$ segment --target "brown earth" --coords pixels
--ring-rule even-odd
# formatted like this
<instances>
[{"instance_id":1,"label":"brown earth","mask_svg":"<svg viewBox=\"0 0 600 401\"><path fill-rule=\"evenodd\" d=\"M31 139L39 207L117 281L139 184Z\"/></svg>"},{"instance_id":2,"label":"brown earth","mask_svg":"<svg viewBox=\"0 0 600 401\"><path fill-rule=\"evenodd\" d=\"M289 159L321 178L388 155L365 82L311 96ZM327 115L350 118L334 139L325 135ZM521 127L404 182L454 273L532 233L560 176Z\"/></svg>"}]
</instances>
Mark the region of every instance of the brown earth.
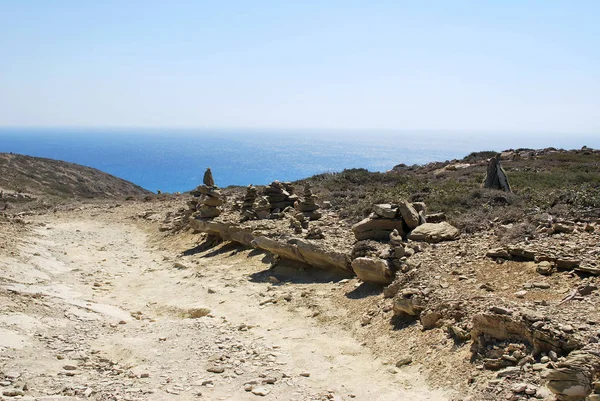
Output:
<instances>
[{"instance_id":1,"label":"brown earth","mask_svg":"<svg viewBox=\"0 0 600 401\"><path fill-rule=\"evenodd\" d=\"M141 196L150 194L150 192L132 183L96 169L72 163L49 159L9 153L0 153L0 188L4 193L5 199L0 200L0 202L19 203L30 201L34 198L58 197L71 199L76 198Z\"/></svg>"}]
</instances>

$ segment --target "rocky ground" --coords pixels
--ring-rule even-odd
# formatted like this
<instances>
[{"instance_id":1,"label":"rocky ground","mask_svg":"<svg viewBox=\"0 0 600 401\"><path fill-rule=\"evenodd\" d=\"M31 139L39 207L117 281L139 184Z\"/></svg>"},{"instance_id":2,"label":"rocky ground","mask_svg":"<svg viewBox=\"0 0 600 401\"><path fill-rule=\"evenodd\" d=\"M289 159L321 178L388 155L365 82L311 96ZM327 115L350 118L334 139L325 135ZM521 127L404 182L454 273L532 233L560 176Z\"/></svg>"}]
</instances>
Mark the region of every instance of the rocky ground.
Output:
<instances>
[{"instance_id":1,"label":"rocky ground","mask_svg":"<svg viewBox=\"0 0 600 401\"><path fill-rule=\"evenodd\" d=\"M428 366L416 362L396 369L394 353L378 353L344 324L356 321L351 311L339 303L360 285L356 280L332 281L311 271L295 273L283 266L272 272L268 254L225 244L207 249L201 245L201 236L189 232L159 233L159 222L139 216L152 216L149 210L162 215L181 206L181 201L153 203L85 204L47 214L27 214L2 220L2 246L0 250L0 393L4 399L69 399L124 400L204 399L213 400L271 399L300 400L393 400L409 398L416 400L445 400L460 396L461 390L427 383Z\"/></svg>"},{"instance_id":2,"label":"rocky ground","mask_svg":"<svg viewBox=\"0 0 600 401\"><path fill-rule=\"evenodd\" d=\"M93 399L102 400L165 399L398 400L600 400L600 261L600 202L597 171L600 151L584 148L580 150L511 151L502 154L514 193L479 188L490 151L473 154L462 160L416 167L402 166L387 174L355 170L317 176L295 184L275 183L267 187L219 189L207 184L191 194L148 196L119 201L62 199L58 202L3 197L11 207L0 214L0 396L4 399ZM200 219L188 220L194 210Z\"/></svg>"}]
</instances>

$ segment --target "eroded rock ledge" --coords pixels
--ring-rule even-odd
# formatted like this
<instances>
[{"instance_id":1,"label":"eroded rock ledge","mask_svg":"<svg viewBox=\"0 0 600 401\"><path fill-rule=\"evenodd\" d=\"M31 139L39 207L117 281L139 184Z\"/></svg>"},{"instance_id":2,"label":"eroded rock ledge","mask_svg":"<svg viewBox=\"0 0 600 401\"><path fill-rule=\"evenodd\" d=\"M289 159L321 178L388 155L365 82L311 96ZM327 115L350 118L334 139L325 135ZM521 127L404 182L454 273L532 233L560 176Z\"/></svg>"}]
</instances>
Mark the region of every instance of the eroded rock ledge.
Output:
<instances>
[{"instance_id":1,"label":"eroded rock ledge","mask_svg":"<svg viewBox=\"0 0 600 401\"><path fill-rule=\"evenodd\" d=\"M191 218L190 223L194 230L218 237L226 241L232 241L240 244L244 246L251 247L270 252L282 258L306 264L321 269L335 269L342 273L353 275L354 273L351 266L351 259L349 254L325 248L314 243L310 240L298 238L293 238L285 241L273 239L241 227L235 223L217 222Z\"/></svg>"}]
</instances>

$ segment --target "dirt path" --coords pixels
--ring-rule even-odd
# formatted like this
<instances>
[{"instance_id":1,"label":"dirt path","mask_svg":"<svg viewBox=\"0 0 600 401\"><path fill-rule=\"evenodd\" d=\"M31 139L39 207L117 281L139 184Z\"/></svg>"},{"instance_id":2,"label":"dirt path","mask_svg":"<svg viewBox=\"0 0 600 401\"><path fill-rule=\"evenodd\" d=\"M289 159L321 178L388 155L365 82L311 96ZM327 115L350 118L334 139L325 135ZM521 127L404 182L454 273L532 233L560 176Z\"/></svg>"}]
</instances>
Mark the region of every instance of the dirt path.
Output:
<instances>
[{"instance_id":1,"label":"dirt path","mask_svg":"<svg viewBox=\"0 0 600 401\"><path fill-rule=\"evenodd\" d=\"M312 311L282 307L286 299L299 293L286 291L286 287L251 279L254 275L265 268L260 260L264 255L225 246L205 253L192 253L183 257L150 245L146 234L132 223L119 221L112 215L93 217L48 217L22 245L18 256L0 256L0 392L17 395L22 393L33 399L161 400L173 399L240 400L283 400L448 400L442 391L429 389L417 367L391 368L377 359L351 336L338 328L324 325L306 317Z\"/></svg>"}]
</instances>

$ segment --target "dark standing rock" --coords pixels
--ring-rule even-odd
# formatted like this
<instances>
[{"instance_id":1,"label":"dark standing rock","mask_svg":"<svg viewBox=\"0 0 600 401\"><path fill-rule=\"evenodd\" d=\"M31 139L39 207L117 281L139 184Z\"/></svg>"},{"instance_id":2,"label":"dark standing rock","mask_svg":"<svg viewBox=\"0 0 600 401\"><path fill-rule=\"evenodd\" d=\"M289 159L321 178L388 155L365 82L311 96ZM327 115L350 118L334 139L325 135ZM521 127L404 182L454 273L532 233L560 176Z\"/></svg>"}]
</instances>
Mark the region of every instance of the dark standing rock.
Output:
<instances>
[{"instance_id":1,"label":"dark standing rock","mask_svg":"<svg viewBox=\"0 0 600 401\"><path fill-rule=\"evenodd\" d=\"M208 167L204 174L203 181L204 185L211 187L215 186L215 183L212 174L210 167L209 169Z\"/></svg>"},{"instance_id":2,"label":"dark standing rock","mask_svg":"<svg viewBox=\"0 0 600 401\"><path fill-rule=\"evenodd\" d=\"M501 190L507 192L511 192L510 185L506 174L504 170L500 164L500 154L495 157L491 158L488 165L487 174L484 184L484 188L489 188Z\"/></svg>"}]
</instances>

